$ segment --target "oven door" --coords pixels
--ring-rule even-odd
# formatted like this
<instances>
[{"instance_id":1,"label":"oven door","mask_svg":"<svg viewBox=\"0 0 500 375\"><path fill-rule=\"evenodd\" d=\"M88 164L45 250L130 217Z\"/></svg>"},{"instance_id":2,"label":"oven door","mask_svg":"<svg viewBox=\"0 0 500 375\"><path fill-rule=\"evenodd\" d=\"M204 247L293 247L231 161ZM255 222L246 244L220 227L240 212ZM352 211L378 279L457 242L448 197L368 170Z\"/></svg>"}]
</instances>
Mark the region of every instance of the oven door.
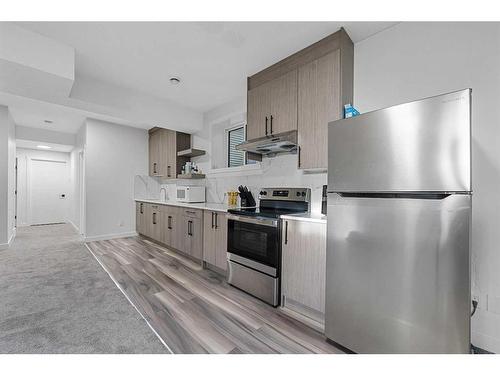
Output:
<instances>
[{"instance_id":1,"label":"oven door","mask_svg":"<svg viewBox=\"0 0 500 375\"><path fill-rule=\"evenodd\" d=\"M279 256L278 219L265 219L235 215L228 215L228 251L230 259L253 268L259 268L258 265L264 265L277 270L279 262ZM251 261L245 263L245 258Z\"/></svg>"}]
</instances>

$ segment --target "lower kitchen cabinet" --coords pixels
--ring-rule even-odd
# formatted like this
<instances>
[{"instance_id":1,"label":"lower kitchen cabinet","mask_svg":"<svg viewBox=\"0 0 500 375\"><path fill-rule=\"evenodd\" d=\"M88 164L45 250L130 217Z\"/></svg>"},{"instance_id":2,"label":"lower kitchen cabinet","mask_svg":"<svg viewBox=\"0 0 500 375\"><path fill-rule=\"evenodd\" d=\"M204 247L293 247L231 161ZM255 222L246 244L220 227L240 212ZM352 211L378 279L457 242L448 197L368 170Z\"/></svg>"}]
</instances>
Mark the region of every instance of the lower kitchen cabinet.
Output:
<instances>
[{"instance_id":1,"label":"lower kitchen cabinet","mask_svg":"<svg viewBox=\"0 0 500 375\"><path fill-rule=\"evenodd\" d=\"M180 220L179 211L177 207L169 206L161 206L161 219L162 223L161 228L161 242L170 247L174 248L178 248L179 244L179 235L178 235L181 223Z\"/></svg>"},{"instance_id":2,"label":"lower kitchen cabinet","mask_svg":"<svg viewBox=\"0 0 500 375\"><path fill-rule=\"evenodd\" d=\"M203 254L203 214L201 210L184 209L182 212L180 239L183 242L178 249L194 258L202 260Z\"/></svg>"},{"instance_id":3,"label":"lower kitchen cabinet","mask_svg":"<svg viewBox=\"0 0 500 375\"><path fill-rule=\"evenodd\" d=\"M203 231L203 211L199 209L188 209L175 206L165 205L160 205L143 202L136 202L136 229L139 234L143 235L181 252L193 258L203 260ZM217 242L226 244L225 235L227 227L225 214L219 214L215 222L217 223ZM220 268L225 269L225 246L224 248L224 257L220 255L214 259L214 264Z\"/></svg>"},{"instance_id":4,"label":"lower kitchen cabinet","mask_svg":"<svg viewBox=\"0 0 500 375\"><path fill-rule=\"evenodd\" d=\"M146 203L140 202L136 202L136 232L140 234L145 234L146 213L145 210Z\"/></svg>"},{"instance_id":5,"label":"lower kitchen cabinet","mask_svg":"<svg viewBox=\"0 0 500 375\"><path fill-rule=\"evenodd\" d=\"M146 225L149 226L148 233L151 238L157 241L161 241L162 237L162 231L161 214L159 205L150 205L147 211L149 214L149 218Z\"/></svg>"},{"instance_id":6,"label":"lower kitchen cabinet","mask_svg":"<svg viewBox=\"0 0 500 375\"><path fill-rule=\"evenodd\" d=\"M294 220L283 220L282 239L282 267L281 302L284 309L303 316L309 321L313 320L313 325L320 328L324 325L325 299L326 250L326 223L313 222Z\"/></svg>"},{"instance_id":7,"label":"lower kitchen cabinet","mask_svg":"<svg viewBox=\"0 0 500 375\"><path fill-rule=\"evenodd\" d=\"M140 234L151 238L157 241L162 241L162 222L160 206L141 202L136 202L136 231Z\"/></svg>"},{"instance_id":8,"label":"lower kitchen cabinet","mask_svg":"<svg viewBox=\"0 0 500 375\"><path fill-rule=\"evenodd\" d=\"M225 271L227 267L227 218L225 213L214 211L204 211L203 252L203 258L204 262L217 267Z\"/></svg>"}]
</instances>

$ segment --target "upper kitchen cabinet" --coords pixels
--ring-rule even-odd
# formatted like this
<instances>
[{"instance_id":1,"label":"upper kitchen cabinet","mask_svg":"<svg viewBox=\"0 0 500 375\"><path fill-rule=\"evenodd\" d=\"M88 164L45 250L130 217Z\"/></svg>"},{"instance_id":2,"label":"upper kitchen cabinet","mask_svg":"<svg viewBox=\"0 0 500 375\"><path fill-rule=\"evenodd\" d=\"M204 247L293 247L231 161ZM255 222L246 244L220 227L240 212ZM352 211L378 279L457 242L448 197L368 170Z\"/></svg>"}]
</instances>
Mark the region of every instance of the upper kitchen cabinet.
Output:
<instances>
[{"instance_id":1,"label":"upper kitchen cabinet","mask_svg":"<svg viewBox=\"0 0 500 375\"><path fill-rule=\"evenodd\" d=\"M292 71L267 82L248 91L247 102L247 139L249 140L288 131L289 130L297 130L297 71Z\"/></svg>"},{"instance_id":2,"label":"upper kitchen cabinet","mask_svg":"<svg viewBox=\"0 0 500 375\"><path fill-rule=\"evenodd\" d=\"M248 78L247 83L247 140L274 135L292 130L297 130L299 155L298 167L302 169L327 169L327 143L328 123L343 117L343 104L353 103L353 44L346 31L342 29L336 32Z\"/></svg>"},{"instance_id":3,"label":"upper kitchen cabinet","mask_svg":"<svg viewBox=\"0 0 500 375\"><path fill-rule=\"evenodd\" d=\"M159 128L155 127L149 131L149 175L167 178L176 178L177 174L180 174L182 166L190 157L178 156L177 153L190 148L191 138L189 134L178 132L172 130Z\"/></svg>"}]
</instances>

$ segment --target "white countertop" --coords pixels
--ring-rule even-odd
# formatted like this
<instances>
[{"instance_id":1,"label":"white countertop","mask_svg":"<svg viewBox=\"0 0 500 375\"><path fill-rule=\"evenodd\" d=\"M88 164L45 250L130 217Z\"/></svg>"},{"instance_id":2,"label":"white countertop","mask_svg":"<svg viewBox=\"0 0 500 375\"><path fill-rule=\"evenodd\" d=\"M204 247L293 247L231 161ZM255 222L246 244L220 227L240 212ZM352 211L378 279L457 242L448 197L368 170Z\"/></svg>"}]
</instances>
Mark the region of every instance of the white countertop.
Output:
<instances>
[{"instance_id":1,"label":"white countertop","mask_svg":"<svg viewBox=\"0 0 500 375\"><path fill-rule=\"evenodd\" d=\"M280 217L281 219L290 220L304 221L320 223L326 224L327 222L327 216L320 213L313 213L307 212L309 213L302 213L286 215L281 215Z\"/></svg>"},{"instance_id":2,"label":"white countertop","mask_svg":"<svg viewBox=\"0 0 500 375\"><path fill-rule=\"evenodd\" d=\"M227 204L221 203L186 203L169 200L166 201L150 199L135 199L135 201L154 204L162 205L166 205L190 208L197 209L215 211L223 212L227 212L228 208Z\"/></svg>"}]
</instances>

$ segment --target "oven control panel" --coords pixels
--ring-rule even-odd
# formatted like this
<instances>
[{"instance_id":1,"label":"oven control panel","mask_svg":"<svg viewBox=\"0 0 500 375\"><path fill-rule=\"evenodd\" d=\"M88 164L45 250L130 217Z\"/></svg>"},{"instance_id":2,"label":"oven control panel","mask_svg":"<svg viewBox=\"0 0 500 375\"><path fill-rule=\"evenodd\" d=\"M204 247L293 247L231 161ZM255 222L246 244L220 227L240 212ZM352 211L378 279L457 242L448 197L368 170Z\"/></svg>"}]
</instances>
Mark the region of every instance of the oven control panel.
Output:
<instances>
[{"instance_id":1,"label":"oven control panel","mask_svg":"<svg viewBox=\"0 0 500 375\"><path fill-rule=\"evenodd\" d=\"M259 199L270 200L280 200L293 201L310 202L311 189L307 188L262 188L259 193Z\"/></svg>"}]
</instances>

